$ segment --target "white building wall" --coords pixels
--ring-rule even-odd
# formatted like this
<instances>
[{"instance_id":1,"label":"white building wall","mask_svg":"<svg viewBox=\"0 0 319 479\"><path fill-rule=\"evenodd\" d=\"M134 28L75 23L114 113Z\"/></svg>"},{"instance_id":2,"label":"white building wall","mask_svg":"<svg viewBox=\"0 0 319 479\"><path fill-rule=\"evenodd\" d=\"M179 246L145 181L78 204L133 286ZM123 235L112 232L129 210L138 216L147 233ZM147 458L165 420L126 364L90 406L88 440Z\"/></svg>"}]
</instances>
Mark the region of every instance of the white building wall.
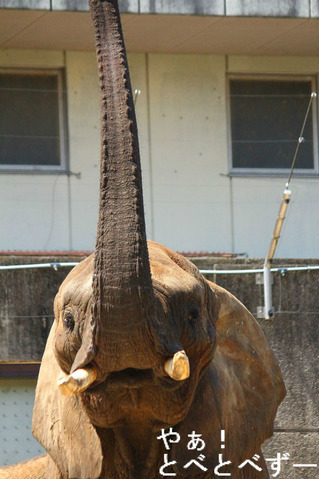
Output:
<instances>
[{"instance_id":1,"label":"white building wall","mask_svg":"<svg viewBox=\"0 0 319 479\"><path fill-rule=\"evenodd\" d=\"M0 249L4 250L8 249L12 250L17 249L27 250L42 249L49 249L54 245L55 250L67 247L67 243L60 232L65 232L65 237L69 237L68 224L68 218L65 213L68 197L66 176L25 174L11 174L0 172L0 210L1 224ZM64 67L64 56L62 52L27 51L19 50L0 50L0 67L29 68L59 68Z\"/></svg>"},{"instance_id":2,"label":"white building wall","mask_svg":"<svg viewBox=\"0 0 319 479\"><path fill-rule=\"evenodd\" d=\"M267 253L285 186L286 178L258 178L232 178L234 222L234 252L247 252L249 256L262 257ZM319 181L319 177L303 178L293 176L290 185L292 196L276 254L279 258L315 258L319 256L319 243L317 239L319 232ZM245 57L236 56L228 58L228 73L279 74L319 74L319 58L291 57Z\"/></svg>"},{"instance_id":3,"label":"white building wall","mask_svg":"<svg viewBox=\"0 0 319 479\"><path fill-rule=\"evenodd\" d=\"M93 249L95 240L97 221L99 185L100 133L99 97L97 71L95 53L66 52L66 63L68 100L69 139L70 159L70 170L81 175L80 179L75 176L70 176L70 219L72 235L70 248L78 250ZM136 105L137 114L139 119L139 131L141 155L143 159L144 197L146 205L146 217L150 226L152 221L150 210L151 201L150 180L148 121L148 97L146 67L146 57L142 54L135 54L130 56L131 73L133 89L140 89L141 93L138 97Z\"/></svg>"},{"instance_id":4,"label":"white building wall","mask_svg":"<svg viewBox=\"0 0 319 479\"><path fill-rule=\"evenodd\" d=\"M230 219L230 201L227 178L220 176L227 173L225 161L227 157L225 82L225 60L224 56L198 55L154 55L149 56L151 146L153 172L152 176L154 205L154 238L174 249L181 251L211 250L220 251L231 251Z\"/></svg>"},{"instance_id":5,"label":"white building wall","mask_svg":"<svg viewBox=\"0 0 319 479\"><path fill-rule=\"evenodd\" d=\"M89 53L67 52L65 57L66 65L66 77L68 100L69 146L70 164L69 162L70 171L80 174L80 178L70 176L69 220L71 225L72 236L70 240L70 249L93 249L97 222L99 182L99 151L100 147L99 132L99 110L98 81L95 54Z\"/></svg>"},{"instance_id":6,"label":"white building wall","mask_svg":"<svg viewBox=\"0 0 319 479\"><path fill-rule=\"evenodd\" d=\"M267 251L285 183L285 178L228 178L229 160L227 105L227 73L319 73L319 58L237 57L176 54L130 54L129 59L133 87L142 90L136 105L139 128L143 173L145 205L148 237L179 251L216 251L246 253L252 257L264 257ZM0 52L0 66L35 67L64 67L66 71L68 106L70 169L73 173L80 173L82 177L48 174L0 174L1 249L45 250L68 249L94 249L98 202L99 148L99 112L96 62L94 53L80 52L28 51L5 50ZM315 257L319 255L319 245L316 239L319 232L318 204L319 196L317 179L293 179L291 184L293 195L277 256L286 257Z\"/></svg>"}]
</instances>

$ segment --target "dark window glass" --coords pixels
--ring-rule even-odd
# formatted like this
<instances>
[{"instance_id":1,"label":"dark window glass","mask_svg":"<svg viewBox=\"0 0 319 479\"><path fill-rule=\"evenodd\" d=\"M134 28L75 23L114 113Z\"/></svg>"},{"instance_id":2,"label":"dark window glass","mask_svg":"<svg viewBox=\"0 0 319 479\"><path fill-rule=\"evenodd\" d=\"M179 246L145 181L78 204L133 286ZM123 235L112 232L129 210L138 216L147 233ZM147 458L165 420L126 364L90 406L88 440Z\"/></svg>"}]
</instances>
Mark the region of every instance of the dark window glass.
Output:
<instances>
[{"instance_id":1,"label":"dark window glass","mask_svg":"<svg viewBox=\"0 0 319 479\"><path fill-rule=\"evenodd\" d=\"M58 73L11 73L1 72L0 78L0 165L31 166L57 166L61 165L60 150L60 138Z\"/></svg>"},{"instance_id":2,"label":"dark window glass","mask_svg":"<svg viewBox=\"0 0 319 479\"><path fill-rule=\"evenodd\" d=\"M312 90L312 81L284 80L255 80L231 79L230 85L231 128L232 142L232 162L233 168L243 168L256 169L260 168L279 169L290 169L298 139L304 119ZM310 111L303 136L305 141L299 150L295 169L314 169L313 142L313 119Z\"/></svg>"}]
</instances>

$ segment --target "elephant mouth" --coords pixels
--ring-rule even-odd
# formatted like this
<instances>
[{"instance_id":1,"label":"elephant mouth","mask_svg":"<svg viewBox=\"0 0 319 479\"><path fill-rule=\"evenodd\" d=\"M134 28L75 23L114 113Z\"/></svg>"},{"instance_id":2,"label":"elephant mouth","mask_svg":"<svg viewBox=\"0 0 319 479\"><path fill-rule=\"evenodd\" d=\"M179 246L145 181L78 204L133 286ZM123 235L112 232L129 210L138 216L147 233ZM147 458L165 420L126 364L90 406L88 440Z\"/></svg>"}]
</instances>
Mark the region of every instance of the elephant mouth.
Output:
<instances>
[{"instance_id":1,"label":"elephant mouth","mask_svg":"<svg viewBox=\"0 0 319 479\"><path fill-rule=\"evenodd\" d=\"M153 382L154 378L154 374L152 369L143 370L132 368L128 368L117 372L113 372L108 375L104 383L104 385L110 389L116 389L123 388L134 389L142 387L146 384Z\"/></svg>"},{"instance_id":2,"label":"elephant mouth","mask_svg":"<svg viewBox=\"0 0 319 479\"><path fill-rule=\"evenodd\" d=\"M127 368L122 370L109 373L107 375L93 383L91 387L88 388L87 392L95 393L105 391L117 391L125 389L138 389L149 385L156 384L167 390L175 390L180 388L183 384L183 382L178 382L165 375L160 377L153 369L147 369Z\"/></svg>"},{"instance_id":3,"label":"elephant mouth","mask_svg":"<svg viewBox=\"0 0 319 479\"><path fill-rule=\"evenodd\" d=\"M112 371L105 374L94 360L85 366L74 370L70 374L59 379L58 384L62 393L66 395L78 394L86 391L91 392L101 392L101 390L137 389L151 384L158 383L166 389L179 389L189 377L189 360L184 350L180 350L174 354L173 358L168 358L162 367L153 369L139 369L130 367L117 371Z\"/></svg>"}]
</instances>

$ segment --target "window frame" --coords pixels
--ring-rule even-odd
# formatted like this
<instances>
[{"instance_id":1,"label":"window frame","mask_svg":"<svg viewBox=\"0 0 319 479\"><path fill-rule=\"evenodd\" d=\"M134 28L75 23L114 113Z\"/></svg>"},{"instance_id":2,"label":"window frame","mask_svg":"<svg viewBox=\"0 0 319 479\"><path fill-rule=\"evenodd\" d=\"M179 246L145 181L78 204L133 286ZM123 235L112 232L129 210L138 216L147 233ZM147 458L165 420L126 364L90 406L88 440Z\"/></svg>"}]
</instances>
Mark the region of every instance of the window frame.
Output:
<instances>
[{"instance_id":1,"label":"window frame","mask_svg":"<svg viewBox=\"0 0 319 479\"><path fill-rule=\"evenodd\" d=\"M25 67L21 68L9 67L0 67L0 73L28 75L47 75L54 74L57 76L58 90L58 108L59 130L59 139L60 165L45 165L23 164L0 164L0 173L68 173L68 154L67 129L68 125L67 118L67 100L66 93L65 68L49 68L35 68Z\"/></svg>"},{"instance_id":2,"label":"window frame","mask_svg":"<svg viewBox=\"0 0 319 479\"><path fill-rule=\"evenodd\" d=\"M317 93L317 97L312 106L313 142L313 169L303 168L294 169L294 176L305 177L310 177L319 176L318 140L318 92L317 88L318 82L318 76L314 74L271 74L255 73L253 74L231 73L227 75L227 102L228 146L229 156L228 164L230 176L247 177L283 177L288 176L291 168L255 168L233 167L233 157L231 119L231 107L230 80L256 80L265 81L269 80L286 81L311 81L312 91ZM296 148L298 143L298 138L296 138ZM302 128L302 123L300 129ZM293 156L291 162L293 161Z\"/></svg>"}]
</instances>

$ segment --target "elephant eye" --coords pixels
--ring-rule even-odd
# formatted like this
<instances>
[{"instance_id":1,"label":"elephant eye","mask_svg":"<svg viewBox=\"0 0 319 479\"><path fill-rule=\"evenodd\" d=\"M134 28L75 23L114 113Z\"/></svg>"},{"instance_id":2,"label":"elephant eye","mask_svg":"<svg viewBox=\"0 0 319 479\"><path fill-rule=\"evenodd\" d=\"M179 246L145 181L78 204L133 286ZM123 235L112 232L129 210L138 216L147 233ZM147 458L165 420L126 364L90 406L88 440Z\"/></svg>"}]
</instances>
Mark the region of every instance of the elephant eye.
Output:
<instances>
[{"instance_id":1,"label":"elephant eye","mask_svg":"<svg viewBox=\"0 0 319 479\"><path fill-rule=\"evenodd\" d=\"M194 322L198 320L199 316L199 310L197 308L193 307L189 310L188 318L190 322Z\"/></svg>"},{"instance_id":2,"label":"elephant eye","mask_svg":"<svg viewBox=\"0 0 319 479\"><path fill-rule=\"evenodd\" d=\"M74 328L75 324L74 318L72 314L71 313L67 313L63 321L64 321L64 325L68 330L72 332Z\"/></svg>"}]
</instances>

